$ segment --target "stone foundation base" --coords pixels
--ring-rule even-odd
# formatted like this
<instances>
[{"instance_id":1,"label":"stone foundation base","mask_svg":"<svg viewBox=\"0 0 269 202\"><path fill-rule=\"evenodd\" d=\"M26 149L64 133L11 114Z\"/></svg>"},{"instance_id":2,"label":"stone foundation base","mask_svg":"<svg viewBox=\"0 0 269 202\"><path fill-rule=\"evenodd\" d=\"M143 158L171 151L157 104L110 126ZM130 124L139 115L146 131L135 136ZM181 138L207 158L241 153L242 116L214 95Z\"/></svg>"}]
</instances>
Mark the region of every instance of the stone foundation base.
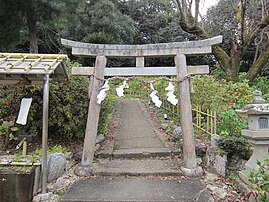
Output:
<instances>
[{"instance_id":1,"label":"stone foundation base","mask_svg":"<svg viewBox=\"0 0 269 202\"><path fill-rule=\"evenodd\" d=\"M76 175L81 176L91 176L94 169L93 168L91 165L84 165L78 164L75 169L74 172Z\"/></svg>"},{"instance_id":2,"label":"stone foundation base","mask_svg":"<svg viewBox=\"0 0 269 202\"><path fill-rule=\"evenodd\" d=\"M185 175L190 177L194 177L203 175L204 171L203 171L202 167L199 166L193 169L185 168L186 167L181 167L181 169L184 174Z\"/></svg>"}]
</instances>

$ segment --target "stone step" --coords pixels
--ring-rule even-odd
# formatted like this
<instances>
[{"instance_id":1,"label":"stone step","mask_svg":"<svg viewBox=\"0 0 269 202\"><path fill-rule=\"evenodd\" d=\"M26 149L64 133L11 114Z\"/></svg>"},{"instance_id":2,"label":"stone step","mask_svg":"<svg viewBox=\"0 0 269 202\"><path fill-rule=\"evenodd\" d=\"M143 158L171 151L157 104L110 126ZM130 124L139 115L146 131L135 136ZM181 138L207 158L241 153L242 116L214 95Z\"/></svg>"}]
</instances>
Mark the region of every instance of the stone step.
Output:
<instances>
[{"instance_id":1,"label":"stone step","mask_svg":"<svg viewBox=\"0 0 269 202\"><path fill-rule=\"evenodd\" d=\"M133 177L131 178L120 177L116 178L82 179L73 184L66 194L61 198L60 202L88 202L109 201L113 202L140 201L156 202L163 201L176 201L180 202L191 201L207 202L209 201L214 201L209 192L204 186L202 182L198 179L193 178L181 179L149 179L142 177Z\"/></svg>"},{"instance_id":2,"label":"stone step","mask_svg":"<svg viewBox=\"0 0 269 202\"><path fill-rule=\"evenodd\" d=\"M162 157L166 156L179 155L181 152L179 150L175 151L171 151L171 149L169 148L134 148L130 149L121 149L113 151L112 155L113 155L114 158L141 158L158 157L156 156Z\"/></svg>"},{"instance_id":3,"label":"stone step","mask_svg":"<svg viewBox=\"0 0 269 202\"><path fill-rule=\"evenodd\" d=\"M183 175L183 174L180 168L183 162L178 158L174 157L174 159L118 159L99 159L98 162L94 163L94 168L92 174L102 176L179 176Z\"/></svg>"}]
</instances>

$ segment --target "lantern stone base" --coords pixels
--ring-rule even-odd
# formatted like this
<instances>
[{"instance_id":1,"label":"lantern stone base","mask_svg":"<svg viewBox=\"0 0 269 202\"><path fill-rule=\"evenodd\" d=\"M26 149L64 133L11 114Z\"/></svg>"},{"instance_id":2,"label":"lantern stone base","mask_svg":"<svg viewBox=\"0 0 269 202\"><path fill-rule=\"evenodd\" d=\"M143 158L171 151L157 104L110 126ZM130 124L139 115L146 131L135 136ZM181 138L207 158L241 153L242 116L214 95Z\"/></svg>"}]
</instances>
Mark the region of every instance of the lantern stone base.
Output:
<instances>
[{"instance_id":1,"label":"lantern stone base","mask_svg":"<svg viewBox=\"0 0 269 202\"><path fill-rule=\"evenodd\" d=\"M251 144L253 145L253 153L251 157L247 162L245 166L246 170L258 170L257 160L258 161L260 161L264 159L269 156L269 152L268 154L269 148L269 131L258 131L246 130L242 130L242 135L246 137Z\"/></svg>"}]
</instances>

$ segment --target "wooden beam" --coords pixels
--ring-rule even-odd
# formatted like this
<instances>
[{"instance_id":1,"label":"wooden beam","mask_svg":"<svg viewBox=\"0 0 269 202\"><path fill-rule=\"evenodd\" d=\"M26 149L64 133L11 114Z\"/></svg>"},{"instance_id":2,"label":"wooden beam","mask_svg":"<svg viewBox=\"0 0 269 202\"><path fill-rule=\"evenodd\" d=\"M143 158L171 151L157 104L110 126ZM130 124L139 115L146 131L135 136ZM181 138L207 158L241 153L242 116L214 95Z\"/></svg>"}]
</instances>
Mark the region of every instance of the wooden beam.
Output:
<instances>
[{"instance_id":1,"label":"wooden beam","mask_svg":"<svg viewBox=\"0 0 269 202\"><path fill-rule=\"evenodd\" d=\"M106 68L104 72L105 77L106 76L173 76L177 75L177 68L175 67L118 67L112 68ZM199 74L209 74L209 66L207 65L203 65L199 66L188 66L188 74L192 75ZM74 75L83 76L87 76L92 75L94 71L94 67L73 67L72 70L72 74Z\"/></svg>"}]
</instances>

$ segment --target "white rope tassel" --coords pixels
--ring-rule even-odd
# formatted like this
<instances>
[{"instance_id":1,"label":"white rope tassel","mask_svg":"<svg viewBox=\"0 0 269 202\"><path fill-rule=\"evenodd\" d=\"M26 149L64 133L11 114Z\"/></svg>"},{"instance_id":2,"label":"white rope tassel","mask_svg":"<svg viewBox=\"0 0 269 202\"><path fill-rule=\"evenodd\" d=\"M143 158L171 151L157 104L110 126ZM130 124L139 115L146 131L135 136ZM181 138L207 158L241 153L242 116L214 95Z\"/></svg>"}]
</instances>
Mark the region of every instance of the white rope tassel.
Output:
<instances>
[{"instance_id":1,"label":"white rope tassel","mask_svg":"<svg viewBox=\"0 0 269 202\"><path fill-rule=\"evenodd\" d=\"M176 105L178 102L178 100L174 94L175 88L173 84L171 83L173 82L169 82L168 88L167 86L165 89L167 91L168 91L167 95L167 99L171 104Z\"/></svg>"},{"instance_id":2,"label":"white rope tassel","mask_svg":"<svg viewBox=\"0 0 269 202\"><path fill-rule=\"evenodd\" d=\"M162 103L162 102L156 94L157 94L157 92L154 88L152 83L150 83L150 87L152 91L152 93L150 95L151 98L153 103L154 103L156 107L160 108L160 107Z\"/></svg>"},{"instance_id":3,"label":"white rope tassel","mask_svg":"<svg viewBox=\"0 0 269 202\"><path fill-rule=\"evenodd\" d=\"M106 81L104 85L102 87L98 95L97 96L97 103L100 104L101 104L101 102L105 99L106 95L106 91L110 90L109 89L109 87L108 82L110 81Z\"/></svg>"},{"instance_id":4,"label":"white rope tassel","mask_svg":"<svg viewBox=\"0 0 269 202\"><path fill-rule=\"evenodd\" d=\"M129 88L129 85L128 85L126 80L124 80L123 84L117 88L116 87L116 92L119 97L125 97L124 94L124 88Z\"/></svg>"}]
</instances>

